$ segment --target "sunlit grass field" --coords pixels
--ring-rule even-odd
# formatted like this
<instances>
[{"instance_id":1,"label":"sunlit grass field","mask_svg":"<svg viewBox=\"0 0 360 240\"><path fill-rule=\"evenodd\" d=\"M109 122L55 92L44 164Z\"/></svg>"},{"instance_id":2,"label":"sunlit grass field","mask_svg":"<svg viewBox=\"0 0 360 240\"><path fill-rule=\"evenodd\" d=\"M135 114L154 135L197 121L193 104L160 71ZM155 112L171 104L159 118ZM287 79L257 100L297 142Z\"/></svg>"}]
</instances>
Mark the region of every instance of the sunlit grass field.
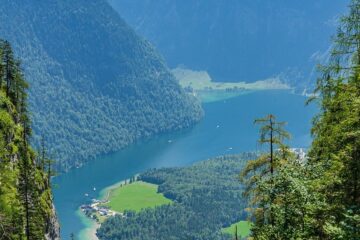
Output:
<instances>
[{"instance_id":1,"label":"sunlit grass field","mask_svg":"<svg viewBox=\"0 0 360 240\"><path fill-rule=\"evenodd\" d=\"M153 207L171 203L172 201L166 198L161 194L157 192L158 188L157 185L139 181L133 183L121 186L115 189L111 190L109 198L109 202L105 205L109 207L113 210L117 212L124 212L124 210L128 210L139 211L146 208L153 208Z\"/></svg>"},{"instance_id":2,"label":"sunlit grass field","mask_svg":"<svg viewBox=\"0 0 360 240\"><path fill-rule=\"evenodd\" d=\"M232 225L228 227L223 229L222 232L230 234L234 236L235 234L235 226L237 226L237 230L239 238L240 237L246 237L250 235L251 223L252 222L246 221L240 221L240 222L232 224Z\"/></svg>"}]
</instances>

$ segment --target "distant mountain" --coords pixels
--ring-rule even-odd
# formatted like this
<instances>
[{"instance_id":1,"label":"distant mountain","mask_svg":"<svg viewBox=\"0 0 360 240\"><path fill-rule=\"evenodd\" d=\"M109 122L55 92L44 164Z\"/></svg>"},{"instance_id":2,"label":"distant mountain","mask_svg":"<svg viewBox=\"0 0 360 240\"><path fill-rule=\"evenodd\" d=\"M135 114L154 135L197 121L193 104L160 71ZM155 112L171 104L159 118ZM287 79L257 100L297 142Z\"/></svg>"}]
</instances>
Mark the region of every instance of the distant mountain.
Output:
<instances>
[{"instance_id":1,"label":"distant mountain","mask_svg":"<svg viewBox=\"0 0 360 240\"><path fill-rule=\"evenodd\" d=\"M37 146L41 135L49 142L48 148L53 157L59 160L58 164L65 169L82 164L85 160L101 154L117 150L139 139L163 132L189 127L201 118L202 112L199 103L181 89L160 55L156 51L147 41L138 36L104 0L1 0L0 9L0 37L10 41L23 63L26 77L31 85L30 102L33 113L33 119L35 134L34 141Z\"/></svg>"},{"instance_id":2,"label":"distant mountain","mask_svg":"<svg viewBox=\"0 0 360 240\"><path fill-rule=\"evenodd\" d=\"M329 36L336 32L335 23L337 18L345 11L348 1L340 0L329 1L325 0L306 0L296 1L274 0L157 0L108 0L111 4L137 32L147 37L164 55L172 68L182 64L191 69L208 71L212 78L218 81L243 81L250 82L280 75L282 79L293 84L307 84L315 63L325 54L330 45Z\"/></svg>"}]
</instances>

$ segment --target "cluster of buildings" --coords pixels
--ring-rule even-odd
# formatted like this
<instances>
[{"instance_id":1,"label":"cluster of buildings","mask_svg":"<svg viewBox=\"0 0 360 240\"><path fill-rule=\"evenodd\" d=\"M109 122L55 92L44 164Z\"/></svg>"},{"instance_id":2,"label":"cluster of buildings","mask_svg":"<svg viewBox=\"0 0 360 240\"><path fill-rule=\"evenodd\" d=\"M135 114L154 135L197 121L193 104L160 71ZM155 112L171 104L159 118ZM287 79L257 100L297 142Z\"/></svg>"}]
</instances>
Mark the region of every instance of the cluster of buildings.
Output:
<instances>
[{"instance_id":1,"label":"cluster of buildings","mask_svg":"<svg viewBox=\"0 0 360 240\"><path fill-rule=\"evenodd\" d=\"M103 205L104 203L105 205L106 201L96 200L98 199L92 199L92 203L90 204L83 205L81 206L81 210L88 216L92 218L96 219L96 213L97 213L101 216L107 217L111 216L115 216L117 214L116 212L111 210L107 207Z\"/></svg>"}]
</instances>

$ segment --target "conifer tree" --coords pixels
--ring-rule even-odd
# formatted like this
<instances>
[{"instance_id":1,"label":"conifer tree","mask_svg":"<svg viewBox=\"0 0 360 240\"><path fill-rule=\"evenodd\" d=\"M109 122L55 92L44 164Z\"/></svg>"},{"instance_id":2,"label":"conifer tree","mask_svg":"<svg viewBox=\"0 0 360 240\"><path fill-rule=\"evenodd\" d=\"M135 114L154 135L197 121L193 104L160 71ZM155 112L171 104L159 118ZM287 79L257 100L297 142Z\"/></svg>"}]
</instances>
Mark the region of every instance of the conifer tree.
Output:
<instances>
[{"instance_id":1,"label":"conifer tree","mask_svg":"<svg viewBox=\"0 0 360 240\"><path fill-rule=\"evenodd\" d=\"M0 236L1 240L38 240L44 239L48 229L49 219L53 217L51 191L48 176L44 171L36 167L36 154L32 149L29 143L31 136L31 124L27 104L27 92L28 86L21 72L20 66L20 62L15 59L10 45L8 42L0 40L0 138Z\"/></svg>"},{"instance_id":2,"label":"conifer tree","mask_svg":"<svg viewBox=\"0 0 360 240\"><path fill-rule=\"evenodd\" d=\"M235 226L235 240L239 240L238 235L238 229L236 224Z\"/></svg>"},{"instance_id":3,"label":"conifer tree","mask_svg":"<svg viewBox=\"0 0 360 240\"><path fill-rule=\"evenodd\" d=\"M360 106L360 0L353 0L349 7L349 14L341 19L339 29L334 41L334 46L329 63L320 67L322 75L318 82L316 91L321 108L321 112L315 120L313 129L314 141L310 154L310 159L309 163L313 166L314 172L312 184L312 190L319 193L324 205L314 206L313 213L314 217L320 218L314 231L324 239L331 238L360 239L360 193L359 189L360 183Z\"/></svg>"},{"instance_id":4,"label":"conifer tree","mask_svg":"<svg viewBox=\"0 0 360 240\"><path fill-rule=\"evenodd\" d=\"M273 206L275 198L274 183L274 178L276 174L276 170L288 159L281 158L288 155L285 153L288 151L286 146L283 141L291 137L284 129L285 122L277 122L275 116L270 114L264 118L255 120L255 124L261 124L259 144L268 144L269 149L267 153L262 154L258 159L250 161L248 163L240 175L241 180L245 183L246 187L243 195L250 199L250 204L254 206L252 210L255 220L254 229L259 229L266 225L271 225L272 227L275 223L274 210ZM256 230L253 231L256 235Z\"/></svg>"}]
</instances>

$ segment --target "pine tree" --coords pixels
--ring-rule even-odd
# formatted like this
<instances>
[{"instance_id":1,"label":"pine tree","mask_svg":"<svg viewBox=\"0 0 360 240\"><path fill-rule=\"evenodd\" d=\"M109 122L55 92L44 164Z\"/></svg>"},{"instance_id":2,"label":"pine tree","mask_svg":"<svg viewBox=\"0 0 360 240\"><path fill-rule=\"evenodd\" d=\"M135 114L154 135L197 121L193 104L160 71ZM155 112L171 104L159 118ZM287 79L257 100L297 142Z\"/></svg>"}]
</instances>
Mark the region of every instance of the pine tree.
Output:
<instances>
[{"instance_id":1,"label":"pine tree","mask_svg":"<svg viewBox=\"0 0 360 240\"><path fill-rule=\"evenodd\" d=\"M10 43L0 40L0 147L0 238L6 240L37 240L45 238L45 234L49 228L48 223L53 214L52 209L52 198L48 175L41 169L37 168L36 163L36 154L32 149L29 144L31 136L31 123L28 110L27 101L27 92L28 86L21 72L20 66L20 62L14 58Z\"/></svg>"},{"instance_id":2,"label":"pine tree","mask_svg":"<svg viewBox=\"0 0 360 240\"><path fill-rule=\"evenodd\" d=\"M314 141L310 154L310 164L315 168L312 184L312 190L319 193L324 204L314 207L313 215L319 219L314 231L324 239L331 238L355 239L360 238L360 193L359 189L360 183L360 106L360 0L353 0L350 6L350 11L348 15L342 18L340 24L329 63L325 66L321 66L322 76L318 81L316 92L321 106L321 112L315 120L313 129Z\"/></svg>"},{"instance_id":3,"label":"pine tree","mask_svg":"<svg viewBox=\"0 0 360 240\"><path fill-rule=\"evenodd\" d=\"M236 224L235 227L235 231L234 235L235 233L235 238L233 239L238 240L239 240L238 237L238 229Z\"/></svg>"},{"instance_id":4,"label":"pine tree","mask_svg":"<svg viewBox=\"0 0 360 240\"><path fill-rule=\"evenodd\" d=\"M276 175L276 169L277 169L286 162L287 153L288 151L286 145L284 144L284 140L289 139L290 135L283 128L286 123L276 121L276 117L270 114L264 118L255 120L255 124L261 124L259 144L268 144L269 149L268 153L262 154L258 159L250 161L248 163L240 175L241 180L245 183L246 187L244 192L244 196L250 198L250 204L254 206L252 210L255 221L253 232L255 236L257 234L257 230L262 231L264 226L268 226L269 225L274 226L275 222L274 211L274 202L275 198L274 183L274 178Z\"/></svg>"}]
</instances>

